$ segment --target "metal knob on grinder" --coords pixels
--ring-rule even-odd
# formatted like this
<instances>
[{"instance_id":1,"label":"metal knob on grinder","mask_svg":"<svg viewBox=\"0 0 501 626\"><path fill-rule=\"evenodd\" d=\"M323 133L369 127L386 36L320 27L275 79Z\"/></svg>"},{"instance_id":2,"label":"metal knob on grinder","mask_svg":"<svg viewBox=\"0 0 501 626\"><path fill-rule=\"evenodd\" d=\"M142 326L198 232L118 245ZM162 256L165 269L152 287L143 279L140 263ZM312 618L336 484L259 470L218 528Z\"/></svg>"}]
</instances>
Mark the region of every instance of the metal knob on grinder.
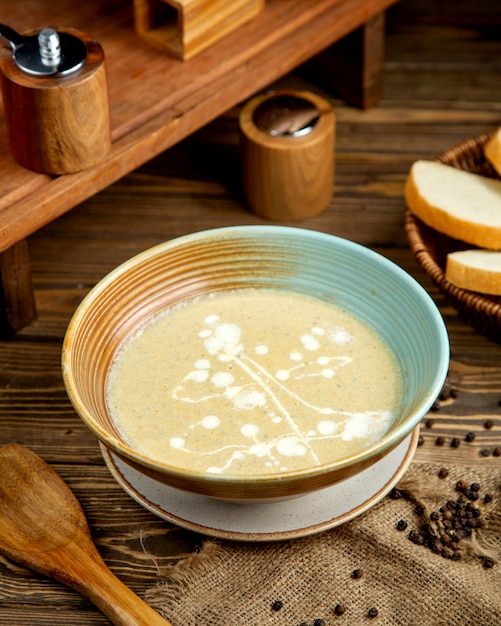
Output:
<instances>
[{"instance_id":1,"label":"metal knob on grinder","mask_svg":"<svg viewBox=\"0 0 501 626\"><path fill-rule=\"evenodd\" d=\"M86 61L87 55L87 47L81 39L70 33L60 33L52 28L44 28L37 34L27 36L18 33L8 26L0 24L0 36L4 38L12 49L12 57L18 68L28 74L36 76L67 75L80 69Z\"/></svg>"},{"instance_id":2,"label":"metal knob on grinder","mask_svg":"<svg viewBox=\"0 0 501 626\"><path fill-rule=\"evenodd\" d=\"M22 166L35 171L51 174L65 174L79 171L102 162L111 148L111 137L107 81L103 51L100 45L88 36L77 31L58 31L53 28L44 28L36 33L20 34L8 26L0 24L0 36L10 48L10 54L6 51L0 54L0 79L10 145L13 156Z\"/></svg>"}]
</instances>

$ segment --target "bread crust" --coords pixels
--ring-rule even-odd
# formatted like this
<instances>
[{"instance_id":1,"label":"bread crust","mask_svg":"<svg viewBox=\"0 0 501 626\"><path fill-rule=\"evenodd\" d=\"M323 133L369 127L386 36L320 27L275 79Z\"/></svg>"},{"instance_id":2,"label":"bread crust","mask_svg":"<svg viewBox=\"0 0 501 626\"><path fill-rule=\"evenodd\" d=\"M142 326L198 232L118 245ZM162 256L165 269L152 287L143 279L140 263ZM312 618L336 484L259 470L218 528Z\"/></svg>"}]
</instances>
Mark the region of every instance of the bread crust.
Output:
<instances>
[{"instance_id":1,"label":"bread crust","mask_svg":"<svg viewBox=\"0 0 501 626\"><path fill-rule=\"evenodd\" d=\"M487 160L490 162L497 172L497 173L501 175L501 127L493 135L484 145L484 154Z\"/></svg>"},{"instance_id":2,"label":"bread crust","mask_svg":"<svg viewBox=\"0 0 501 626\"><path fill-rule=\"evenodd\" d=\"M445 276L447 280L458 287L472 291L492 295L501 295L501 252L489 251L473 251L467 250L450 253L447 257L445 272ZM492 256L496 255L495 263ZM472 253L477 257L472 259Z\"/></svg>"},{"instance_id":3,"label":"bread crust","mask_svg":"<svg viewBox=\"0 0 501 626\"><path fill-rule=\"evenodd\" d=\"M457 215L435 202L430 201L423 192L419 179L420 175L419 170L421 161L417 161L412 166L405 184L405 199L410 210L427 225L442 233L454 238L479 247L497 250L501 250L501 226L490 225L476 221L474 213L469 220ZM501 216L501 182L499 182L499 210ZM474 177L478 175L456 170L463 173L467 176ZM436 164L446 168L453 167L437 163ZM474 185L474 178L471 179ZM435 162L426 162L431 164Z\"/></svg>"}]
</instances>

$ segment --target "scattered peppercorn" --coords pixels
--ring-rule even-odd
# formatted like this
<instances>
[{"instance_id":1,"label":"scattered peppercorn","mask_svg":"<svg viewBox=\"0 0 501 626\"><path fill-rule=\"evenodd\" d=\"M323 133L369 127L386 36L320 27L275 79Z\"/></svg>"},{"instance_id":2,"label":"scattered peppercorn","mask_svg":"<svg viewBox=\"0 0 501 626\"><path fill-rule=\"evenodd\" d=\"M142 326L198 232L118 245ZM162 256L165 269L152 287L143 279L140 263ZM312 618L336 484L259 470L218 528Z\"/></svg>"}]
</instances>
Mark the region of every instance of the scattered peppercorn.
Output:
<instances>
[{"instance_id":1,"label":"scattered peppercorn","mask_svg":"<svg viewBox=\"0 0 501 626\"><path fill-rule=\"evenodd\" d=\"M389 495L391 499L399 499L403 497L404 495L404 491L396 487L394 487L390 492L391 493Z\"/></svg>"},{"instance_id":2,"label":"scattered peppercorn","mask_svg":"<svg viewBox=\"0 0 501 626\"><path fill-rule=\"evenodd\" d=\"M460 439L456 437L454 437L451 441L450 446L454 448L458 448L460 445Z\"/></svg>"},{"instance_id":3,"label":"scattered peppercorn","mask_svg":"<svg viewBox=\"0 0 501 626\"><path fill-rule=\"evenodd\" d=\"M313 625L314 626L325 626L325 622L323 619L319 618L318 618L314 620Z\"/></svg>"},{"instance_id":4,"label":"scattered peppercorn","mask_svg":"<svg viewBox=\"0 0 501 626\"><path fill-rule=\"evenodd\" d=\"M482 449L481 451L480 449L480 454L482 457L486 457L490 456L490 450L488 449Z\"/></svg>"},{"instance_id":5,"label":"scattered peppercorn","mask_svg":"<svg viewBox=\"0 0 501 626\"><path fill-rule=\"evenodd\" d=\"M272 604L271 608L272 608L273 611L279 611L283 606L283 602L280 600L275 600Z\"/></svg>"},{"instance_id":6,"label":"scattered peppercorn","mask_svg":"<svg viewBox=\"0 0 501 626\"><path fill-rule=\"evenodd\" d=\"M494 425L494 423L492 419L489 419L484 422L484 428L487 429L492 429Z\"/></svg>"},{"instance_id":7,"label":"scattered peppercorn","mask_svg":"<svg viewBox=\"0 0 501 626\"><path fill-rule=\"evenodd\" d=\"M425 443L424 437L421 435L419 435L418 439L417 446L420 447Z\"/></svg>"},{"instance_id":8,"label":"scattered peppercorn","mask_svg":"<svg viewBox=\"0 0 501 626\"><path fill-rule=\"evenodd\" d=\"M468 432L465 436L465 441L468 442L472 442L474 441L476 436L474 432Z\"/></svg>"},{"instance_id":9,"label":"scattered peppercorn","mask_svg":"<svg viewBox=\"0 0 501 626\"><path fill-rule=\"evenodd\" d=\"M343 615L346 611L346 607L344 605L340 604L336 604L336 605L333 610L334 613L339 616Z\"/></svg>"},{"instance_id":10,"label":"scattered peppercorn","mask_svg":"<svg viewBox=\"0 0 501 626\"><path fill-rule=\"evenodd\" d=\"M374 618L378 616L378 611L375 607L371 607L368 612L368 616L371 618Z\"/></svg>"},{"instance_id":11,"label":"scattered peppercorn","mask_svg":"<svg viewBox=\"0 0 501 626\"><path fill-rule=\"evenodd\" d=\"M490 493L486 493L483 499L484 503L488 503L492 502L493 498L493 497Z\"/></svg>"},{"instance_id":12,"label":"scattered peppercorn","mask_svg":"<svg viewBox=\"0 0 501 626\"><path fill-rule=\"evenodd\" d=\"M501 448L499 447L495 447L492 452L492 453L494 457L498 457L501 456Z\"/></svg>"},{"instance_id":13,"label":"scattered peppercorn","mask_svg":"<svg viewBox=\"0 0 501 626\"><path fill-rule=\"evenodd\" d=\"M462 480L458 480L455 486L456 491L462 492L467 488L467 484Z\"/></svg>"},{"instance_id":14,"label":"scattered peppercorn","mask_svg":"<svg viewBox=\"0 0 501 626\"><path fill-rule=\"evenodd\" d=\"M434 424L434 419L430 418L426 420L425 424L426 428L432 428L432 427Z\"/></svg>"},{"instance_id":15,"label":"scattered peppercorn","mask_svg":"<svg viewBox=\"0 0 501 626\"><path fill-rule=\"evenodd\" d=\"M484 557L483 562L483 567L487 569L494 567L495 563L494 559L493 559L489 557Z\"/></svg>"},{"instance_id":16,"label":"scattered peppercorn","mask_svg":"<svg viewBox=\"0 0 501 626\"><path fill-rule=\"evenodd\" d=\"M440 410L441 406L439 401L437 400L436 399L430 408L430 411L434 412L438 412Z\"/></svg>"},{"instance_id":17,"label":"scattered peppercorn","mask_svg":"<svg viewBox=\"0 0 501 626\"><path fill-rule=\"evenodd\" d=\"M397 523L397 528L399 531L403 531L407 529L408 525L407 521L403 519L400 519Z\"/></svg>"},{"instance_id":18,"label":"scattered peppercorn","mask_svg":"<svg viewBox=\"0 0 501 626\"><path fill-rule=\"evenodd\" d=\"M441 436L437 437L437 438L435 442L435 445L439 446L443 446L445 443L445 437Z\"/></svg>"},{"instance_id":19,"label":"scattered peppercorn","mask_svg":"<svg viewBox=\"0 0 501 626\"><path fill-rule=\"evenodd\" d=\"M352 573L352 578L356 579L360 579L363 575L363 573L364 573L362 569L356 568Z\"/></svg>"},{"instance_id":20,"label":"scattered peppercorn","mask_svg":"<svg viewBox=\"0 0 501 626\"><path fill-rule=\"evenodd\" d=\"M441 479L442 479L446 478L449 474L449 470L446 468L441 468L438 473L438 477Z\"/></svg>"}]
</instances>

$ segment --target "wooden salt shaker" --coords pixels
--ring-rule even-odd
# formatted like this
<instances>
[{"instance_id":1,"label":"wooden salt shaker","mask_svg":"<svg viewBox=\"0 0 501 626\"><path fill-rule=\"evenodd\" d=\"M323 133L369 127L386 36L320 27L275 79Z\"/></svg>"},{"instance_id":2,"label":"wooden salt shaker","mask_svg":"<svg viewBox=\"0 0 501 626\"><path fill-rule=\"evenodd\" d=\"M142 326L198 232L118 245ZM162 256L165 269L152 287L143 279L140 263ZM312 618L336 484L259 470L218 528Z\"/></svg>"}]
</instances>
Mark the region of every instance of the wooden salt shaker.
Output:
<instances>
[{"instance_id":1,"label":"wooden salt shaker","mask_svg":"<svg viewBox=\"0 0 501 626\"><path fill-rule=\"evenodd\" d=\"M257 96L246 104L241 111L239 120L242 144L243 189L247 203L254 212L270 220L299 220L319 213L327 207L332 196L334 181L335 115L328 102L315 94L305 91L283 90Z\"/></svg>"},{"instance_id":2,"label":"wooden salt shaker","mask_svg":"<svg viewBox=\"0 0 501 626\"><path fill-rule=\"evenodd\" d=\"M10 44L11 52L0 55L0 76L5 115L11 151L16 161L28 169L49 174L65 174L79 171L98 164L104 160L111 146L111 138L107 81L103 51L100 45L85 34L75 31L58 32L51 28L45 28L37 34L21 35L6 26L0 25L0 35Z\"/></svg>"}]
</instances>

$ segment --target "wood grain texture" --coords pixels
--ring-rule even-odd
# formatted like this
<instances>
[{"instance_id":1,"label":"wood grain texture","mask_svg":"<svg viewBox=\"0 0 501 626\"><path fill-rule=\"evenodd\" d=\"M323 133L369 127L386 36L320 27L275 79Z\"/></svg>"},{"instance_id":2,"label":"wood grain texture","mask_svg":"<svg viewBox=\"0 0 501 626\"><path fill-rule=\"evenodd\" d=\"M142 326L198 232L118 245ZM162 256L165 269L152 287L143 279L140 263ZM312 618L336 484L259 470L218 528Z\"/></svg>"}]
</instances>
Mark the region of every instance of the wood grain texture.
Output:
<instances>
[{"instance_id":1,"label":"wood grain texture","mask_svg":"<svg viewBox=\"0 0 501 626\"><path fill-rule=\"evenodd\" d=\"M100 554L115 574L141 596L161 578L166 565L196 550L203 538L161 520L138 505L116 484L103 463L98 444L76 416L66 396L61 379L60 354L63 335L75 307L92 286L112 268L134 254L172 237L211 227L268 222L246 209L241 190L238 116L241 106L235 106L192 136L154 158L31 236L29 242L38 319L8 341L0 341L0 444L17 442L32 448L56 469L80 500ZM434 421L421 427L424 443L418 449L415 461L432 461L442 466L458 465L501 467L501 459L491 454L501 443L501 347L476 333L462 321L412 257L403 231L403 183L411 163L418 158L432 158L468 137L493 130L501 124L501 84L499 76L501 18L497 0L467 1L437 4L434 0L403 0L387 11L383 98L378 106L364 111L347 106L336 91L319 86L303 71L289 74L272 85L277 88L311 89L329 100L336 113L336 192L324 213L294 224L342 236L368 245L403 267L424 285L440 308L449 332L452 356L447 386L456 390L426 417ZM75 592L1 556L0 561L0 626L110 625L109 620ZM79 17L89 25L93 20L92 7L79 4ZM106 30L104 7L95 19L95 37ZM473 442L463 440L468 431L476 434ZM450 446L453 437L461 439L458 449ZM437 436L445 437L445 446L436 446ZM40 11L40 3L32 3L34 12Z\"/></svg>"},{"instance_id":2,"label":"wood grain texture","mask_svg":"<svg viewBox=\"0 0 501 626\"><path fill-rule=\"evenodd\" d=\"M269 94L260 94L245 104L239 116L239 125L241 134L242 180L243 189L248 207L259 215L270 220L301 220L319 213L327 207L333 194L335 170L334 164L335 144L335 116L332 108L326 100L311 92L288 90L282 90L275 93L272 98L295 98L312 104L317 112L318 118L311 131L302 136L274 136L260 128L255 119L256 111L270 99Z\"/></svg>"},{"instance_id":3,"label":"wood grain texture","mask_svg":"<svg viewBox=\"0 0 501 626\"><path fill-rule=\"evenodd\" d=\"M92 541L86 519L80 504L66 484L53 469L37 455L24 446L10 444L0 448L0 552L19 563L71 587L89 599L118 626L170 626L168 622L124 585L107 567Z\"/></svg>"},{"instance_id":4,"label":"wood grain texture","mask_svg":"<svg viewBox=\"0 0 501 626\"><path fill-rule=\"evenodd\" d=\"M43 77L30 75L20 70L10 55L0 56L0 74L5 121L12 155L21 166L36 172L59 175L74 173L99 164L105 160L111 146L110 117L106 69L103 49L98 42L92 40L87 34L72 30L64 31L86 43L87 57L84 66L74 74L60 77L54 76Z\"/></svg>"},{"instance_id":5,"label":"wood grain texture","mask_svg":"<svg viewBox=\"0 0 501 626\"><path fill-rule=\"evenodd\" d=\"M183 60L187 60L216 42L254 17L265 8L265 0L234 0L230 2L223 0L134 0L134 10L136 30L144 38Z\"/></svg>"},{"instance_id":6,"label":"wood grain texture","mask_svg":"<svg viewBox=\"0 0 501 626\"><path fill-rule=\"evenodd\" d=\"M4 336L8 336L12 333L19 330L33 321L36 316L36 309L33 289L31 281L31 266L27 241L22 240L0 254L0 333Z\"/></svg>"}]
</instances>

